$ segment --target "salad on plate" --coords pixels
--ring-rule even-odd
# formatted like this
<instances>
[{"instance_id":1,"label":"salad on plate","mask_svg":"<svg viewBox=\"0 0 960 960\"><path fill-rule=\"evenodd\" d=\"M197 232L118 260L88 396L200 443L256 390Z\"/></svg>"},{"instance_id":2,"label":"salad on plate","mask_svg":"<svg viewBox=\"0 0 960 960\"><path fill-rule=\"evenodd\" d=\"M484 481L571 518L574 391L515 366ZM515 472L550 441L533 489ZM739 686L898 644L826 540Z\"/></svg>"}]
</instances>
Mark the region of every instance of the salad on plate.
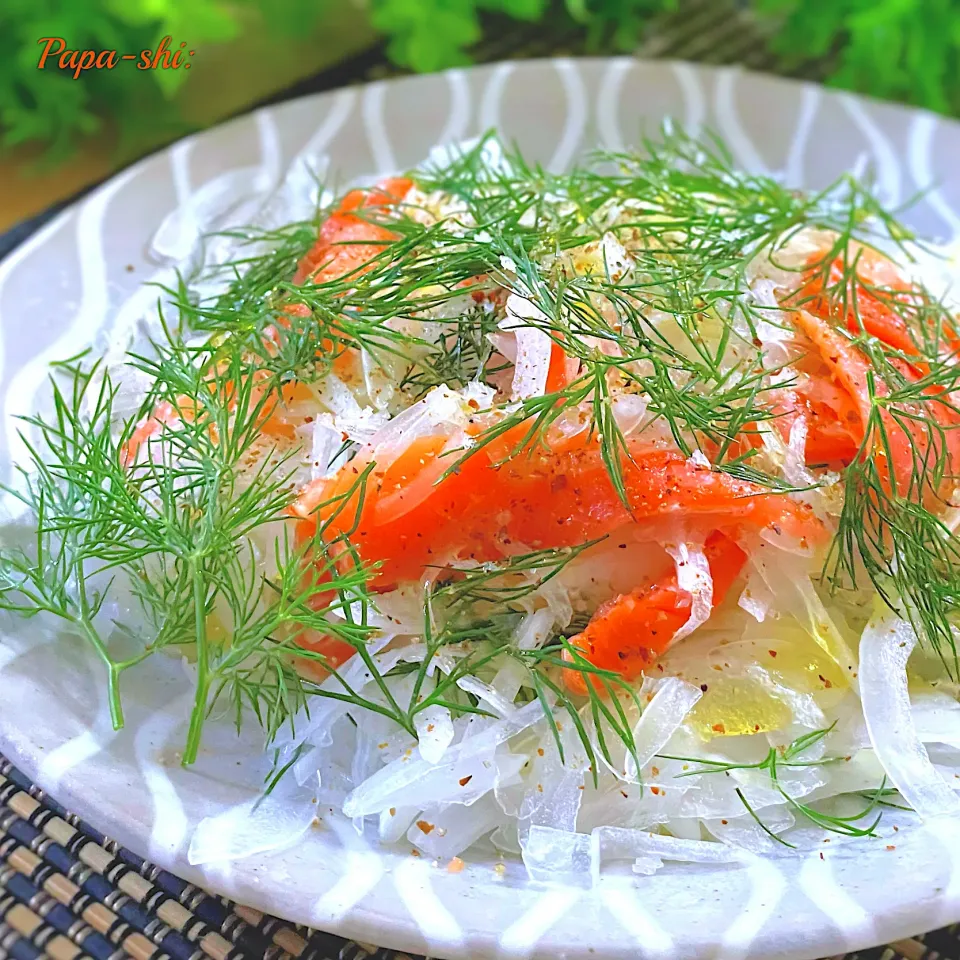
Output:
<instances>
[{"instance_id":1,"label":"salad on plate","mask_svg":"<svg viewBox=\"0 0 960 960\"><path fill-rule=\"evenodd\" d=\"M207 723L260 724L274 767L267 794L291 784L310 793L310 814L351 817L359 832L461 869L472 848L522 856L533 879L596 875L605 861L632 861L635 873L653 873L665 860L711 862L812 849L825 840L883 844L900 822L960 813L960 541L955 537L960 440L960 336L949 255L921 242L852 175L814 194L737 170L720 142L670 129L635 152L597 154L567 174L548 173L489 136L437 152L415 171L335 194L307 178L296 181L313 212L305 219L207 237L182 260L179 280L136 334L56 365L50 409L22 424L28 453L6 495L19 512L0 545L0 606L88 644L104 666L113 726L122 727L124 675L161 655L179 658L193 699L181 762L195 763ZM212 819L199 827L191 848L193 862L242 854ZM176 248L177 214L160 231Z\"/></svg>"}]
</instances>

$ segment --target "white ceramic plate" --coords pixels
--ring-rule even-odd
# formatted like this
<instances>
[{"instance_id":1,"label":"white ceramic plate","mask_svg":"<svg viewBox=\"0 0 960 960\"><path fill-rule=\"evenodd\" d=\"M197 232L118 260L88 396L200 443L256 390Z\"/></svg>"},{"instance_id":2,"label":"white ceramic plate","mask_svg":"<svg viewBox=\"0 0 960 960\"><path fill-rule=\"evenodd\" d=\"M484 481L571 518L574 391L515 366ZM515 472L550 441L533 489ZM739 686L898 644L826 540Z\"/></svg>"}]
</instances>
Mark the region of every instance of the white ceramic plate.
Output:
<instances>
[{"instance_id":1,"label":"white ceramic plate","mask_svg":"<svg viewBox=\"0 0 960 960\"><path fill-rule=\"evenodd\" d=\"M264 766L253 731L243 741L211 727L197 768L186 772L177 763L186 712L178 664L150 665L123 675L128 726L117 735L109 727L102 674L79 641L32 642L30 624L2 621L0 635L0 747L27 775L107 834L193 882L268 912L365 941L447 957L709 957L811 958L885 941L960 919L960 824L950 823L903 829L895 843L850 843L808 855L757 859L750 865L669 865L652 877L609 876L596 889L535 887L517 862L501 874L485 861L452 875L423 859L378 849L332 818L289 851L194 869L185 856L193 828L203 817L253 797ZM123 172L52 222L0 265L0 470L19 449L11 417L38 409L49 361L73 355L105 328L135 318L157 295L142 282L170 275L147 257L148 242L167 213L189 200L203 221L226 186L262 196L276 185L299 152L326 152L341 181L415 165L438 143L462 139L495 125L531 158L561 170L585 149L628 145L669 115L692 130L713 127L728 142L739 165L756 171L781 172L792 185L818 188L846 170L873 164L882 198L895 205L926 188L924 198L905 218L924 235L952 239L960 230L960 125L922 113L778 79L676 63L615 59L507 64L382 83L313 96L257 112L176 144Z\"/></svg>"}]
</instances>

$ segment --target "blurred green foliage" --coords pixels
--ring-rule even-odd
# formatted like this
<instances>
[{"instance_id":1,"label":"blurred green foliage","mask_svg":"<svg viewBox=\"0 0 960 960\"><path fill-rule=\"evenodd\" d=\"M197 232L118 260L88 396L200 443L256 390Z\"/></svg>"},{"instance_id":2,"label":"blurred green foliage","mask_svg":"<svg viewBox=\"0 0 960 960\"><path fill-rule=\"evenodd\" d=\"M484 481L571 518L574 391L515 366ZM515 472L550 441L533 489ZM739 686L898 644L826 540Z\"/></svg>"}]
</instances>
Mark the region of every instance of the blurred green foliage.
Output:
<instances>
[{"instance_id":1,"label":"blurred green foliage","mask_svg":"<svg viewBox=\"0 0 960 960\"><path fill-rule=\"evenodd\" d=\"M236 12L217 0L4 0L0 6L0 130L4 147L36 141L47 145L49 159L56 161L68 156L79 137L97 131L106 115L119 117L124 138L135 143L143 134L169 128L171 135L184 125L169 101L190 74L183 70L151 70L149 82L134 82L128 69L87 69L77 81L70 70L59 71L51 54L43 71L37 65L44 48L38 39L61 37L69 49L113 50L138 54L144 48L154 48L162 36L189 37L191 44L226 42L237 36L240 27Z\"/></svg>"},{"instance_id":2,"label":"blurred green foliage","mask_svg":"<svg viewBox=\"0 0 960 960\"><path fill-rule=\"evenodd\" d=\"M944 113L960 114L960 0L753 0L758 13L783 18L773 46L788 61L834 54L837 66L829 79L832 85L921 106Z\"/></svg>"},{"instance_id":3,"label":"blurred green foliage","mask_svg":"<svg viewBox=\"0 0 960 960\"><path fill-rule=\"evenodd\" d=\"M337 0L2 0L0 7L0 144L8 146L35 141L46 145L52 161L63 159L82 136L95 132L107 116L116 117L127 143L135 143L147 130L155 143L161 132L170 137L187 128L172 99L190 74L183 70L152 70L146 82L134 82L129 70L86 70L79 80L54 68L37 69L42 37L63 37L70 49L115 49L123 53L152 48L167 34L194 47L230 41L241 33L251 7L277 36L306 36ZM774 47L787 61L829 55L836 67L830 81L836 85L952 113L960 113L960 0L750 0L759 15L774 18ZM469 62L468 48L481 37L480 15L493 11L518 20L535 21L558 9L551 0L365 0L356 10L387 38L389 55L397 64L423 72ZM675 8L678 0L562 0L569 15L584 24L598 49L630 50L652 15Z\"/></svg>"}]
</instances>

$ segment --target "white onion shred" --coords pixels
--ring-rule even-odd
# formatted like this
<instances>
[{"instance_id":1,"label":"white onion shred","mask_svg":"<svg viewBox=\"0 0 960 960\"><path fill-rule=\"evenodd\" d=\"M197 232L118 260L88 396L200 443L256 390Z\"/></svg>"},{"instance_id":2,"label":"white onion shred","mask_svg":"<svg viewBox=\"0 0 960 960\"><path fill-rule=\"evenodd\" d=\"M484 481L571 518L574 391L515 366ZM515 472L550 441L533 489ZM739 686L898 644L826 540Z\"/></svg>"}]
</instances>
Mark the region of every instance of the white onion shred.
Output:
<instances>
[{"instance_id":1,"label":"white onion shred","mask_svg":"<svg viewBox=\"0 0 960 960\"><path fill-rule=\"evenodd\" d=\"M676 544L666 544L665 549L674 560L679 588L691 594L692 600L690 616L685 624L677 630L670 643L675 643L688 636L709 619L713 604L713 581L708 561L700 545L684 542Z\"/></svg>"},{"instance_id":2,"label":"white onion shred","mask_svg":"<svg viewBox=\"0 0 960 960\"><path fill-rule=\"evenodd\" d=\"M676 677L668 677L661 681L653 698L644 710L633 731L636 759L628 753L625 765L626 778L635 783L638 779L637 760L641 769L660 752L683 722L687 714L703 695L700 687Z\"/></svg>"},{"instance_id":3,"label":"white onion shred","mask_svg":"<svg viewBox=\"0 0 960 960\"><path fill-rule=\"evenodd\" d=\"M336 454L343 444L342 434L333 425L332 418L326 418L319 416L313 421L310 454L310 479L317 479L327 474Z\"/></svg>"},{"instance_id":4,"label":"white onion shred","mask_svg":"<svg viewBox=\"0 0 960 960\"><path fill-rule=\"evenodd\" d=\"M506 317L501 323L501 329L514 331L516 341L516 361L512 389L514 399L522 399L545 394L553 343L547 333L532 323L549 323L549 319L533 302L511 293L506 302Z\"/></svg>"},{"instance_id":5,"label":"white onion shred","mask_svg":"<svg viewBox=\"0 0 960 960\"><path fill-rule=\"evenodd\" d=\"M777 295L777 284L771 279L758 279L752 286L751 292L757 316L755 323L756 337L760 340L766 364L773 369L788 362L790 358L788 346L794 335L791 325L784 322L783 311Z\"/></svg>"},{"instance_id":6,"label":"white onion shred","mask_svg":"<svg viewBox=\"0 0 960 960\"><path fill-rule=\"evenodd\" d=\"M540 825L532 825L522 848L523 861L531 880L577 887L589 887L593 877L591 869L591 836L584 834L576 833Z\"/></svg>"},{"instance_id":7,"label":"white onion shred","mask_svg":"<svg viewBox=\"0 0 960 960\"><path fill-rule=\"evenodd\" d=\"M492 795L488 794L471 806L456 804L435 804L424 809L407 831L408 841L429 856L436 858L447 858L458 854L488 833L500 822L502 815Z\"/></svg>"},{"instance_id":8,"label":"white onion shred","mask_svg":"<svg viewBox=\"0 0 960 960\"><path fill-rule=\"evenodd\" d=\"M936 771L925 748L918 737L911 709L905 665L917 642L916 632L908 622L892 616L880 617L875 615L864 630L860 644L860 692L864 716L871 744L886 773L905 801L922 818L927 819L945 815L960 815L960 801Z\"/></svg>"},{"instance_id":9,"label":"white onion shred","mask_svg":"<svg viewBox=\"0 0 960 960\"><path fill-rule=\"evenodd\" d=\"M464 426L473 412L461 394L442 385L433 388L421 399L383 425L371 439L370 443L377 451L379 458L395 456L407 449L415 439L435 432L442 427L460 428Z\"/></svg>"},{"instance_id":10,"label":"white onion shred","mask_svg":"<svg viewBox=\"0 0 960 960\"><path fill-rule=\"evenodd\" d=\"M484 765L485 754L490 754L495 747L520 732L544 720L543 708L539 701L534 701L517 710L513 718L494 722L480 733L451 748L446 755L442 764L434 765L415 757L401 757L379 770L353 790L344 803L344 814L350 817L376 813L387 807L406 803L405 795L429 795L435 788L434 799L445 799L449 793L455 796L472 796L480 786L478 774L487 769ZM456 790L459 781L467 776L477 779L477 783L469 782L470 792Z\"/></svg>"},{"instance_id":11,"label":"white onion shred","mask_svg":"<svg viewBox=\"0 0 960 960\"><path fill-rule=\"evenodd\" d=\"M455 730L449 709L438 705L431 705L418 712L413 720L417 732L420 756L428 763L435 764L440 761L454 738Z\"/></svg>"},{"instance_id":12,"label":"white onion shred","mask_svg":"<svg viewBox=\"0 0 960 960\"><path fill-rule=\"evenodd\" d=\"M346 384L335 375L330 374L323 381L319 389L319 399L332 415L334 428L347 439L360 443L369 442L386 423L388 418L382 411L377 411L370 407L362 407L354 394Z\"/></svg>"},{"instance_id":13,"label":"white onion shred","mask_svg":"<svg viewBox=\"0 0 960 960\"><path fill-rule=\"evenodd\" d=\"M546 607L524 617L520 622L515 632L515 641L519 650L532 650L541 647L546 641L555 625L557 618L553 610Z\"/></svg>"},{"instance_id":14,"label":"white onion shred","mask_svg":"<svg viewBox=\"0 0 960 960\"><path fill-rule=\"evenodd\" d=\"M822 729L829 725L823 711L812 694L792 689L775 681L763 666L752 664L745 668L745 675L753 680L791 708L794 722L811 730Z\"/></svg>"},{"instance_id":15,"label":"white onion shred","mask_svg":"<svg viewBox=\"0 0 960 960\"><path fill-rule=\"evenodd\" d=\"M419 806L399 807L391 807L380 812L378 834L383 843L396 843L402 838L421 811Z\"/></svg>"},{"instance_id":16,"label":"white onion shred","mask_svg":"<svg viewBox=\"0 0 960 960\"><path fill-rule=\"evenodd\" d=\"M736 862L743 859L743 854L726 846L706 841L684 839L652 833L648 831L626 828L606 826L597 828L591 834L595 851L593 861L632 859L636 857L654 856L660 859L696 863L725 863Z\"/></svg>"},{"instance_id":17,"label":"white onion shred","mask_svg":"<svg viewBox=\"0 0 960 960\"><path fill-rule=\"evenodd\" d=\"M747 612L759 623L763 623L775 607L775 599L773 594L758 572L752 570L738 600L738 606Z\"/></svg>"},{"instance_id":18,"label":"white onion shred","mask_svg":"<svg viewBox=\"0 0 960 960\"><path fill-rule=\"evenodd\" d=\"M611 402L611 409L622 435L627 436L634 432L643 423L648 407L649 399L646 395L625 394L615 397Z\"/></svg>"},{"instance_id":19,"label":"white onion shred","mask_svg":"<svg viewBox=\"0 0 960 960\"><path fill-rule=\"evenodd\" d=\"M798 487L802 487L815 485L816 481L813 475L806 467L806 458L807 422L805 417L797 416L791 425L783 467L784 477L791 484Z\"/></svg>"},{"instance_id":20,"label":"white onion shred","mask_svg":"<svg viewBox=\"0 0 960 960\"><path fill-rule=\"evenodd\" d=\"M604 271L613 283L619 282L634 265L634 260L614 233L608 232L603 235L601 243L601 248L604 264Z\"/></svg>"},{"instance_id":21,"label":"white onion shred","mask_svg":"<svg viewBox=\"0 0 960 960\"><path fill-rule=\"evenodd\" d=\"M222 224L227 215L243 202L240 198L261 200L271 185L259 167L243 167L222 174L210 180L191 194L189 200L181 204L166 216L151 240L150 252L159 263L170 263L184 261L197 246L203 234ZM238 219L238 223L246 222Z\"/></svg>"},{"instance_id":22,"label":"white onion shred","mask_svg":"<svg viewBox=\"0 0 960 960\"><path fill-rule=\"evenodd\" d=\"M491 685L484 682L473 676L465 676L457 679L457 686L466 692L474 695L492 711L502 718L507 718L515 714L517 709L513 703Z\"/></svg>"}]
</instances>

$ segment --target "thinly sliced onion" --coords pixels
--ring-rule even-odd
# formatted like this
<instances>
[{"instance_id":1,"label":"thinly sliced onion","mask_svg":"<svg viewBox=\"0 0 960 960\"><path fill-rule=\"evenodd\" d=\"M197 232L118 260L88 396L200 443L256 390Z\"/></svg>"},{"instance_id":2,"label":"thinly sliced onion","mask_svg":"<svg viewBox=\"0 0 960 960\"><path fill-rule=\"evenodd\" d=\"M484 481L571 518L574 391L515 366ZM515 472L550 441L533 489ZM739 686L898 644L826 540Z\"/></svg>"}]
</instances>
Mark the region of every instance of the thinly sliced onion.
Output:
<instances>
[{"instance_id":1,"label":"thinly sliced onion","mask_svg":"<svg viewBox=\"0 0 960 960\"><path fill-rule=\"evenodd\" d=\"M400 807L394 806L381 811L379 818L379 825L378 834L383 843L394 843L400 840L420 813L420 806Z\"/></svg>"},{"instance_id":2,"label":"thinly sliced onion","mask_svg":"<svg viewBox=\"0 0 960 960\"><path fill-rule=\"evenodd\" d=\"M165 217L150 242L150 252L159 263L171 263L184 261L198 245L203 234L210 231L245 200L261 200L272 185L260 167L242 167L216 176L192 193L188 202L181 204Z\"/></svg>"},{"instance_id":3,"label":"thinly sliced onion","mask_svg":"<svg viewBox=\"0 0 960 960\"><path fill-rule=\"evenodd\" d=\"M871 744L885 771L906 802L924 819L945 815L960 815L960 800L936 771L918 735L911 710L906 671L907 661L917 642L916 632L909 623L893 616L881 617L874 615L861 636L859 683L864 716Z\"/></svg>"},{"instance_id":4,"label":"thinly sliced onion","mask_svg":"<svg viewBox=\"0 0 960 960\"><path fill-rule=\"evenodd\" d=\"M812 473L807 469L806 462L807 420L802 416L797 416L790 427L789 435L783 467L785 479L791 484L798 487L812 486L817 482Z\"/></svg>"},{"instance_id":5,"label":"thinly sliced onion","mask_svg":"<svg viewBox=\"0 0 960 960\"><path fill-rule=\"evenodd\" d=\"M691 594L692 599L690 615L686 623L675 632L670 643L675 643L689 635L709 619L713 605L713 580L708 561L701 545L683 542L676 544L666 544L665 548L675 562L678 588Z\"/></svg>"},{"instance_id":6,"label":"thinly sliced onion","mask_svg":"<svg viewBox=\"0 0 960 960\"><path fill-rule=\"evenodd\" d=\"M309 145L296 155L287 171L279 188L268 197L256 219L256 225L266 229L279 229L294 221L308 218L318 209L334 200L328 191L321 191L320 184L324 181L329 164L329 155L319 153Z\"/></svg>"},{"instance_id":7,"label":"thinly sliced onion","mask_svg":"<svg viewBox=\"0 0 960 960\"><path fill-rule=\"evenodd\" d=\"M775 609L775 598L772 592L758 572L752 570L748 576L743 590L738 600L738 606L749 614L759 623L763 623L771 611Z\"/></svg>"},{"instance_id":8,"label":"thinly sliced onion","mask_svg":"<svg viewBox=\"0 0 960 960\"><path fill-rule=\"evenodd\" d=\"M670 835L678 839L693 841L699 841L703 839L703 833L699 818L676 818L671 820L669 827Z\"/></svg>"},{"instance_id":9,"label":"thinly sliced onion","mask_svg":"<svg viewBox=\"0 0 960 960\"><path fill-rule=\"evenodd\" d=\"M823 771L826 782L807 794L807 801L812 802L843 794L850 794L876 790L883 780L885 773L873 749L865 748L854 754L849 761L835 764L826 764L819 768Z\"/></svg>"},{"instance_id":10,"label":"thinly sliced onion","mask_svg":"<svg viewBox=\"0 0 960 960\"><path fill-rule=\"evenodd\" d=\"M455 730L449 708L431 704L415 715L414 724L417 732L420 756L428 763L435 764L441 760L454 737Z\"/></svg>"},{"instance_id":11,"label":"thinly sliced onion","mask_svg":"<svg viewBox=\"0 0 960 960\"><path fill-rule=\"evenodd\" d=\"M502 821L490 836L489 840L498 851L518 856L522 856L522 849L519 839L519 834L517 822L512 820Z\"/></svg>"},{"instance_id":12,"label":"thinly sliced onion","mask_svg":"<svg viewBox=\"0 0 960 960\"><path fill-rule=\"evenodd\" d=\"M481 755L491 754L495 747L509 738L543 720L543 709L539 701L533 701L518 710L512 718L495 722L480 733L451 748L443 763L435 766L415 757L394 761L357 786L344 802L344 814L350 817L371 814L392 806L405 790L411 795L420 791L428 798L434 789L433 799L440 799L440 794L459 793L453 789L465 776L473 777L487 768L483 766ZM465 787L462 795L476 797L474 784L468 782L469 790Z\"/></svg>"},{"instance_id":13,"label":"thinly sliced onion","mask_svg":"<svg viewBox=\"0 0 960 960\"><path fill-rule=\"evenodd\" d=\"M543 395L545 393L552 351L552 341L544 331L531 327L525 327L516 330L517 357L512 385L512 397L516 400Z\"/></svg>"},{"instance_id":14,"label":"thinly sliced onion","mask_svg":"<svg viewBox=\"0 0 960 960\"><path fill-rule=\"evenodd\" d=\"M371 441L387 422L388 418L385 413L368 406L362 407L354 394L346 384L335 375L329 373L319 386L319 400L332 414L335 428L353 442L364 443Z\"/></svg>"},{"instance_id":15,"label":"thinly sliced onion","mask_svg":"<svg viewBox=\"0 0 960 960\"><path fill-rule=\"evenodd\" d=\"M598 865L602 861L630 859L638 857L655 857L666 860L696 863L725 863L736 862L743 859L743 855L738 851L710 841L684 839L652 833L648 831L618 827L604 826L593 829L591 836L595 853L591 859Z\"/></svg>"},{"instance_id":16,"label":"thinly sliced onion","mask_svg":"<svg viewBox=\"0 0 960 960\"><path fill-rule=\"evenodd\" d=\"M487 744L484 749L456 757L455 750L448 751L448 756L454 756L453 761L429 764L414 753L401 755L355 788L345 800L343 810L348 817L367 816L395 806L416 806L422 809L431 803L438 802L470 805L494 788L499 774L495 763L495 747ZM413 779L406 776L408 770L420 770L420 775ZM518 756L521 766L524 758Z\"/></svg>"},{"instance_id":17,"label":"thinly sliced onion","mask_svg":"<svg viewBox=\"0 0 960 960\"><path fill-rule=\"evenodd\" d=\"M751 285L751 293L757 316L754 322L755 335L760 342L762 352L769 368L778 368L789 362L788 344L793 340L795 335L792 326L787 320L777 295L777 284L771 279L758 279Z\"/></svg>"},{"instance_id":18,"label":"thinly sliced onion","mask_svg":"<svg viewBox=\"0 0 960 960\"><path fill-rule=\"evenodd\" d=\"M545 602L553 617L554 624L553 629L562 630L569 625L573 617L573 608L571 600L571 591L561 580L559 576L542 583L536 592L537 596Z\"/></svg>"},{"instance_id":19,"label":"thinly sliced onion","mask_svg":"<svg viewBox=\"0 0 960 960\"><path fill-rule=\"evenodd\" d=\"M547 332L534 324L539 323L549 323L549 318L533 302L511 293L506 302L506 317L501 323L501 329L512 331L516 339L516 358L512 389L514 400L543 395L545 392L552 352L553 343Z\"/></svg>"},{"instance_id":20,"label":"thinly sliced onion","mask_svg":"<svg viewBox=\"0 0 960 960\"><path fill-rule=\"evenodd\" d=\"M448 858L458 855L495 828L502 817L502 813L491 795L487 794L470 807L454 804L432 804L424 808L407 832L407 840L429 856L436 858Z\"/></svg>"},{"instance_id":21,"label":"thinly sliced onion","mask_svg":"<svg viewBox=\"0 0 960 960\"><path fill-rule=\"evenodd\" d=\"M289 760L296 748L301 744L328 730L335 718L343 714L350 704L331 697L319 697L312 701L310 710L302 709L296 716L291 726L285 728L273 743L280 751L281 763ZM343 692L345 684L354 690L359 690L372 679L373 675L361 657L353 657L338 672L339 676L330 676L320 685L323 690L339 694ZM391 640L388 636L373 639L366 647L374 657L374 661L380 671L386 672L393 668L403 657L403 651L378 652Z\"/></svg>"},{"instance_id":22,"label":"thinly sliced onion","mask_svg":"<svg viewBox=\"0 0 960 960\"><path fill-rule=\"evenodd\" d=\"M526 838L521 841L523 861L531 880L584 888L590 886L592 877L591 868L591 837L586 834L575 833L541 825L532 825Z\"/></svg>"},{"instance_id":23,"label":"thinly sliced onion","mask_svg":"<svg viewBox=\"0 0 960 960\"><path fill-rule=\"evenodd\" d=\"M601 243L601 250L606 274L613 283L618 283L634 265L634 260L614 233L608 231L603 235Z\"/></svg>"},{"instance_id":24,"label":"thinly sliced onion","mask_svg":"<svg viewBox=\"0 0 960 960\"><path fill-rule=\"evenodd\" d=\"M524 778L518 782L498 784L495 793L496 799L505 816L529 823L533 822L573 830L584 790L576 791L582 796L574 798L574 803L565 802L563 798L570 799L570 783L582 784L584 771L587 765L586 756L575 728L569 723L560 732L565 762L561 760L554 734L544 729L540 738L525 740L525 749L529 760L524 769ZM553 814L558 818L555 822L549 819Z\"/></svg>"},{"instance_id":25,"label":"thinly sliced onion","mask_svg":"<svg viewBox=\"0 0 960 960\"><path fill-rule=\"evenodd\" d=\"M516 365L517 353L517 346L516 339L512 332L495 332L488 335L488 340L497 352L512 363Z\"/></svg>"},{"instance_id":26,"label":"thinly sliced onion","mask_svg":"<svg viewBox=\"0 0 960 960\"><path fill-rule=\"evenodd\" d=\"M828 725L823 711L812 694L791 688L777 682L766 669L758 664L751 664L745 670L746 676L768 691L775 697L790 707L795 722L811 730L822 729Z\"/></svg>"},{"instance_id":27,"label":"thinly sliced onion","mask_svg":"<svg viewBox=\"0 0 960 960\"><path fill-rule=\"evenodd\" d=\"M519 691L524 682L528 677L526 667L514 658L509 658L499 668L490 685L501 697L505 698L510 705L515 709L514 702Z\"/></svg>"},{"instance_id":28,"label":"thinly sliced onion","mask_svg":"<svg viewBox=\"0 0 960 960\"><path fill-rule=\"evenodd\" d=\"M502 718L508 718L515 714L517 710L514 704L493 687L473 676L469 675L460 678L456 681L459 688L475 696L482 702L485 703L490 710Z\"/></svg>"},{"instance_id":29,"label":"thinly sliced onion","mask_svg":"<svg viewBox=\"0 0 960 960\"><path fill-rule=\"evenodd\" d=\"M694 863L731 863L740 862L746 857L744 853L734 848L710 841L682 839L637 829L609 826L594 828L590 836L590 855L589 860L591 881L594 886L599 882L601 864L605 861L634 859L634 873L650 874L656 871L664 860Z\"/></svg>"},{"instance_id":30,"label":"thinly sliced onion","mask_svg":"<svg viewBox=\"0 0 960 960\"><path fill-rule=\"evenodd\" d=\"M379 755L380 751L379 745L382 741L384 727L393 725L391 721L379 716L375 719L382 722L367 723L365 716L361 718L361 722L357 722L356 711L351 711L351 718L355 723L355 743L351 766L350 778L354 782L360 782L372 774L380 765Z\"/></svg>"},{"instance_id":31,"label":"thinly sliced onion","mask_svg":"<svg viewBox=\"0 0 960 960\"><path fill-rule=\"evenodd\" d=\"M518 625L514 635L517 648L521 650L530 650L537 649L543 645L550 636L556 622L555 612L548 606L524 617Z\"/></svg>"},{"instance_id":32,"label":"thinly sliced onion","mask_svg":"<svg viewBox=\"0 0 960 960\"><path fill-rule=\"evenodd\" d=\"M623 435L627 436L634 432L643 422L647 412L649 399L646 395L626 394L621 394L611 400L611 409L618 427Z\"/></svg>"},{"instance_id":33,"label":"thinly sliced onion","mask_svg":"<svg viewBox=\"0 0 960 960\"><path fill-rule=\"evenodd\" d=\"M661 681L653 698L644 710L633 731L635 750L641 769L649 763L665 746L682 723L689 712L702 696L701 688L676 677L668 677ZM625 763L625 777L630 781L636 782L638 778L638 768L634 757L628 753Z\"/></svg>"},{"instance_id":34,"label":"thinly sliced onion","mask_svg":"<svg viewBox=\"0 0 960 960\"><path fill-rule=\"evenodd\" d=\"M324 416L315 417L312 427L311 443L309 458L311 479L317 479L327 474L336 455L343 445L342 433L334 427L332 419Z\"/></svg>"},{"instance_id":35,"label":"thinly sliced onion","mask_svg":"<svg viewBox=\"0 0 960 960\"><path fill-rule=\"evenodd\" d=\"M360 365L366 394L377 410L387 412L396 395L398 382L400 378L400 360L395 355L382 351L375 355L371 349L365 349L360 352Z\"/></svg>"},{"instance_id":36,"label":"thinly sliced onion","mask_svg":"<svg viewBox=\"0 0 960 960\"><path fill-rule=\"evenodd\" d=\"M473 411L468 407L459 393L441 385L433 388L419 401L409 407L385 424L372 438L370 444L377 450L378 462L382 463L407 449L413 440L433 433L441 426L463 427Z\"/></svg>"},{"instance_id":37,"label":"thinly sliced onion","mask_svg":"<svg viewBox=\"0 0 960 960\"><path fill-rule=\"evenodd\" d=\"M789 559L777 544L767 541L755 549L751 559L755 569L776 599L779 610L794 613L801 622L806 621L809 634L828 656L844 670L856 688L857 661L839 629L817 593L810 578L808 564Z\"/></svg>"},{"instance_id":38,"label":"thinly sliced onion","mask_svg":"<svg viewBox=\"0 0 960 960\"><path fill-rule=\"evenodd\" d=\"M459 391L462 399L471 409L488 410L493 406L496 394L496 390L484 383L476 381L472 381Z\"/></svg>"},{"instance_id":39,"label":"thinly sliced onion","mask_svg":"<svg viewBox=\"0 0 960 960\"><path fill-rule=\"evenodd\" d=\"M371 615L371 623L375 617L380 621L374 624L385 631L401 635L417 636L423 629L423 598L421 590L414 584L408 584L391 591L378 594L375 601L377 610ZM409 643L405 649L404 659L409 661L415 656L420 663L426 656L426 647L421 644Z\"/></svg>"},{"instance_id":40,"label":"thinly sliced onion","mask_svg":"<svg viewBox=\"0 0 960 960\"><path fill-rule=\"evenodd\" d=\"M522 816L529 818L531 824L547 826L570 832L576 831L578 817L585 793L584 780L588 765L586 754L576 737L567 726L561 735L564 745L564 761L560 760L555 741L551 743L544 758L537 757L540 762L535 764L528 782L528 793L520 812Z\"/></svg>"}]
</instances>

